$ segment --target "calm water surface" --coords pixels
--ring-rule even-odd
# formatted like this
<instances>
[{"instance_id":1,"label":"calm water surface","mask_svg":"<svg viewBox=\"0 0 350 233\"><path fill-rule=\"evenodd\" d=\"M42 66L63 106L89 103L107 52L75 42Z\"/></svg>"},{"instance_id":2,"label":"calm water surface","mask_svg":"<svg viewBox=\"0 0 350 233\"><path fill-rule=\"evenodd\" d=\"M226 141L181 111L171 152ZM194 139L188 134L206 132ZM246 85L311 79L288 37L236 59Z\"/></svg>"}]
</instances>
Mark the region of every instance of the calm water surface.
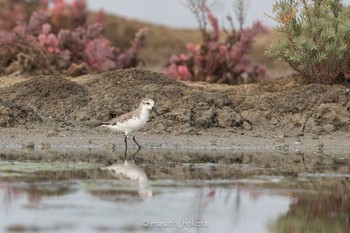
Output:
<instances>
[{"instance_id":1,"label":"calm water surface","mask_svg":"<svg viewBox=\"0 0 350 233\"><path fill-rule=\"evenodd\" d=\"M261 172L261 168L251 166L205 163L201 164L179 163L168 169L168 164L137 163L121 161L102 170L103 164L80 162L61 162L0 161L0 232L79 232L83 233L94 232L238 232L246 233L273 232L349 232L350 206L348 198L349 176L344 174L300 172L297 176L285 176L277 175L273 172ZM260 171L245 175L232 176L224 179L208 179L199 175L214 173L219 177L231 172L234 170L247 170Z\"/></svg>"}]
</instances>

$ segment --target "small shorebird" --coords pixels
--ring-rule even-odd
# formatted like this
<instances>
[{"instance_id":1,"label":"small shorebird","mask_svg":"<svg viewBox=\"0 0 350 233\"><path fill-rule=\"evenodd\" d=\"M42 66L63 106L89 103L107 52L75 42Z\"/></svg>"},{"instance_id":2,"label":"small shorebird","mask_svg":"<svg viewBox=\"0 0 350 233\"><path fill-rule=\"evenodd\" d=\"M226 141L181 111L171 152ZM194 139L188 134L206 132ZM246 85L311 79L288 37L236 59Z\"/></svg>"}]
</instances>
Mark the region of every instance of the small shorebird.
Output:
<instances>
[{"instance_id":1,"label":"small shorebird","mask_svg":"<svg viewBox=\"0 0 350 233\"><path fill-rule=\"evenodd\" d=\"M127 148L127 139L129 134L133 134L133 141L137 144L138 148L137 152L132 156L134 157L135 155L141 148L140 144L136 141L135 136L135 132L143 128L148 120L150 111L154 111L158 116L159 114L156 108L154 100L147 98L143 98L137 110L133 111L112 119L108 122L105 122L102 126L106 127L114 131L123 132L125 137L124 139L125 145L125 152L124 156L126 160Z\"/></svg>"}]
</instances>

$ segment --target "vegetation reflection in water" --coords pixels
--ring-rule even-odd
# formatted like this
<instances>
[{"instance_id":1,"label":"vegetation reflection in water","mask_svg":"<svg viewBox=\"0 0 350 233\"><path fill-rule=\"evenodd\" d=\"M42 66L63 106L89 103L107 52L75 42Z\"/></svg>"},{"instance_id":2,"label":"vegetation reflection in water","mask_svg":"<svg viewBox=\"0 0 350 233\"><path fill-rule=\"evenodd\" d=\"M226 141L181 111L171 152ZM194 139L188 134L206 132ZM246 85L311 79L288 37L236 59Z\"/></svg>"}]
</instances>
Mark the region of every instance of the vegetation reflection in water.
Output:
<instances>
[{"instance_id":1,"label":"vegetation reflection in water","mask_svg":"<svg viewBox=\"0 0 350 233\"><path fill-rule=\"evenodd\" d=\"M137 164L130 160L104 167L100 164L84 163L70 163L54 162L50 163L34 162L18 162L0 161L0 196L2 203L0 228L2 232L25 232L29 231L52 232L61 230L73 232L122 231L136 232L152 230L174 232L174 227L181 228L183 232L263 232L350 232L349 222L350 206L347 196L350 179L346 175L325 173L319 174L300 173L297 177L277 176L271 169L264 173L258 172L250 176L245 173L240 173L238 178L224 179L201 179L198 173L205 174L212 172L228 173L234 169L257 170L254 166L239 166L210 163L204 164L178 163L168 170L168 164L144 162ZM192 173L197 173L191 175L192 179L185 179ZM36 216L41 216L40 222ZM167 173L161 176L160 172ZM54 218L45 216L57 216Z\"/></svg>"}]
</instances>

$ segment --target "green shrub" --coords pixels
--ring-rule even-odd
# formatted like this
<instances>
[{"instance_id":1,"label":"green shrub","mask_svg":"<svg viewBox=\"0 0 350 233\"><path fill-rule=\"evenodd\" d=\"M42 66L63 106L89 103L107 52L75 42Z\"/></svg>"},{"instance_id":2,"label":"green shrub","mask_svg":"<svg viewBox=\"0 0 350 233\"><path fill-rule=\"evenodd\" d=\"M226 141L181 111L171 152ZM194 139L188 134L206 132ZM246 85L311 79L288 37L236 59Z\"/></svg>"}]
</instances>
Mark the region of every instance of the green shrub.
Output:
<instances>
[{"instance_id":1,"label":"green shrub","mask_svg":"<svg viewBox=\"0 0 350 233\"><path fill-rule=\"evenodd\" d=\"M309 83L319 83L328 84L332 83L337 79L349 78L350 52L350 9L344 5L341 0L277 0L274 5L272 18L278 22L277 30L282 33L280 38L269 47L266 54L270 56L275 56L285 61Z\"/></svg>"}]
</instances>

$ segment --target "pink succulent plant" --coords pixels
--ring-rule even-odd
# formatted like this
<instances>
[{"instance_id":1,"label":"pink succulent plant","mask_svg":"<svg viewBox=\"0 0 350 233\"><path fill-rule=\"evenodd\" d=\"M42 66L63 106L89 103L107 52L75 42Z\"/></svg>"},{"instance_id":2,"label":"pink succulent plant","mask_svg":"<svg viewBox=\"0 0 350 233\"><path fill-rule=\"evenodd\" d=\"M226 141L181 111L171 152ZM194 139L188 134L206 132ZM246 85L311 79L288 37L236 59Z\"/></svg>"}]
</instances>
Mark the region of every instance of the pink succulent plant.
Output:
<instances>
[{"instance_id":1,"label":"pink succulent plant","mask_svg":"<svg viewBox=\"0 0 350 233\"><path fill-rule=\"evenodd\" d=\"M255 82L262 79L266 72L265 68L252 62L248 55L252 48L255 35L266 32L266 28L259 22L254 23L251 28L245 28L240 31L237 36L231 34L224 40L228 42L221 42L220 37L220 31L217 18L213 15L210 9L206 6L205 10L208 20L213 29L211 32L205 31L206 35L202 39L202 43L198 45L191 43L186 44L187 54L171 55L166 73L171 78L194 81L204 81L233 84L238 84L248 82ZM228 40L232 36L235 40Z\"/></svg>"},{"instance_id":2,"label":"pink succulent plant","mask_svg":"<svg viewBox=\"0 0 350 233\"><path fill-rule=\"evenodd\" d=\"M147 30L146 28L140 29L136 34L129 49L125 50L111 45L110 41L101 35L104 21L104 13L100 12L94 23L87 26L87 13L85 0L75 0L71 3L61 0L40 0L36 11L32 12L27 23L22 19L28 16L19 15L18 18L14 17L16 26L10 29L2 25L2 19L0 14L0 73L10 69L6 68L14 63L19 64L17 54L23 54L22 58L26 58L32 65L26 65L26 69L38 68L36 72L42 72L46 74L63 72L71 66L78 65L82 66L84 72L101 72L114 69L131 67L136 66L139 62L138 55L140 51L145 45ZM13 8L22 13L21 5L7 4L12 7L8 9L0 9L0 13L5 12L9 13ZM60 21L67 23L64 25Z\"/></svg>"}]
</instances>

